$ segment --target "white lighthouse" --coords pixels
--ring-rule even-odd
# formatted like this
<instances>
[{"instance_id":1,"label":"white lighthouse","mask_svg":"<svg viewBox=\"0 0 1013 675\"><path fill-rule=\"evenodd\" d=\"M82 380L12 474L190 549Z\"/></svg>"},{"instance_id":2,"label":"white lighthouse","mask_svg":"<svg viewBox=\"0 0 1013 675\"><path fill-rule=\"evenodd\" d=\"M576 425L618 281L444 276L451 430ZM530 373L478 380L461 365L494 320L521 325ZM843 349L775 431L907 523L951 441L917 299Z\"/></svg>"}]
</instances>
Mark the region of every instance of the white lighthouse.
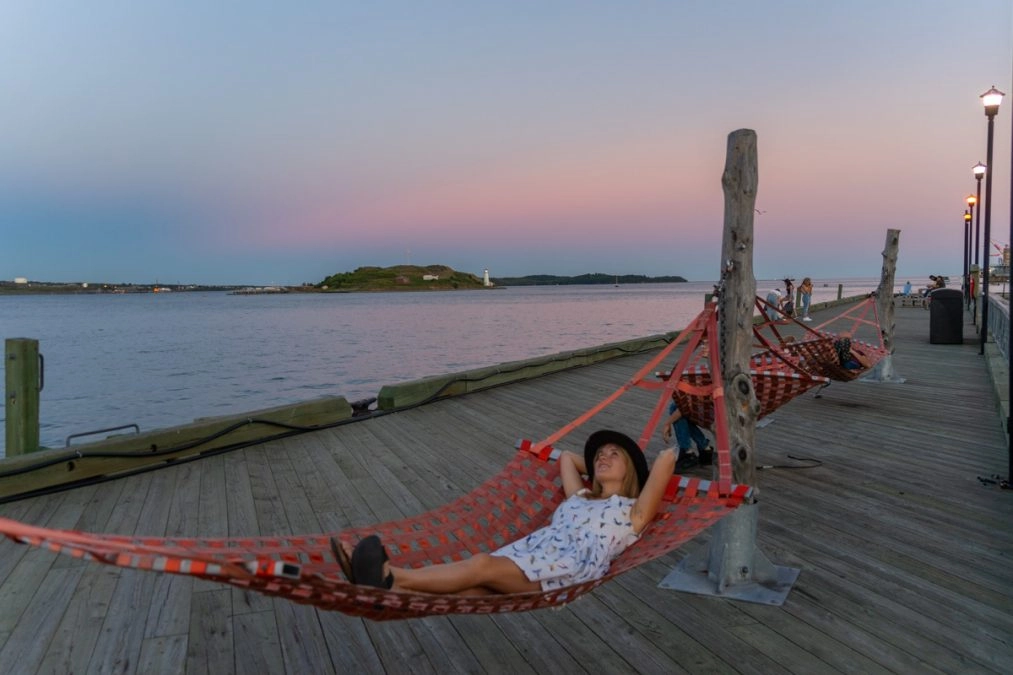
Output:
<instances>
[{"instance_id":1,"label":"white lighthouse","mask_svg":"<svg viewBox=\"0 0 1013 675\"><path fill-rule=\"evenodd\" d=\"M484 270L483 282L483 286L488 287L492 286L492 284L489 277L489 273L488 268Z\"/></svg>"}]
</instances>

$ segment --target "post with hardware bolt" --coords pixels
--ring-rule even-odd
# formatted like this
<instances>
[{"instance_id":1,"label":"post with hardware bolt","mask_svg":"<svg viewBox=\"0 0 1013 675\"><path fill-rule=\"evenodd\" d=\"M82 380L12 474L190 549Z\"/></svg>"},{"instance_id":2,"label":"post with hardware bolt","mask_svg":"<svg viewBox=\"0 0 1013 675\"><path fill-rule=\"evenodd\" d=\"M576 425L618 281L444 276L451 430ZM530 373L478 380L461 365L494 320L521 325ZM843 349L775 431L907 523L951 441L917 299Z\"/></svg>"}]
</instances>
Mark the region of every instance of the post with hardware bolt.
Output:
<instances>
[{"instance_id":1,"label":"post with hardware bolt","mask_svg":"<svg viewBox=\"0 0 1013 675\"><path fill-rule=\"evenodd\" d=\"M760 407L755 395L750 370L753 313L756 283L753 274L753 218L758 180L756 135L753 130L741 129L729 134L725 168L722 180L725 197L724 233L721 259L723 287L718 299L720 374L724 390L724 409L715 409L715 416L725 415L732 462L732 479L737 484L756 485L755 426ZM769 605L782 605L799 573L798 569L775 566L757 546L758 505L754 499L741 505L714 525L709 547L690 554L662 580L660 587Z\"/></svg>"},{"instance_id":2,"label":"post with hardware bolt","mask_svg":"<svg viewBox=\"0 0 1013 675\"><path fill-rule=\"evenodd\" d=\"M7 458L39 450L39 407L42 371L40 363L39 344L37 340L25 338L12 338L5 341L5 443L5 451Z\"/></svg>"}]
</instances>

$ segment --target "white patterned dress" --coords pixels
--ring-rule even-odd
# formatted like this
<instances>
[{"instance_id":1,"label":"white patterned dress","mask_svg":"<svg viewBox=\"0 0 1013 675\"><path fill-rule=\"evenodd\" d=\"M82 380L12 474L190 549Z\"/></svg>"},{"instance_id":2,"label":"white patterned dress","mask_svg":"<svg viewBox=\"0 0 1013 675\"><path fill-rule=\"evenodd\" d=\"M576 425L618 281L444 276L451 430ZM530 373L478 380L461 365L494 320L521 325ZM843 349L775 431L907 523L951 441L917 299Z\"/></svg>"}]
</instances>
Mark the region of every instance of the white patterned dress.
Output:
<instances>
[{"instance_id":1,"label":"white patterned dress","mask_svg":"<svg viewBox=\"0 0 1013 675\"><path fill-rule=\"evenodd\" d=\"M550 524L492 553L513 560L530 581L539 581L542 589L547 591L599 578L606 574L612 560L637 540L640 536L634 532L630 516L635 499L614 495L606 499L588 499L588 490L581 490L561 503L554 513Z\"/></svg>"}]
</instances>

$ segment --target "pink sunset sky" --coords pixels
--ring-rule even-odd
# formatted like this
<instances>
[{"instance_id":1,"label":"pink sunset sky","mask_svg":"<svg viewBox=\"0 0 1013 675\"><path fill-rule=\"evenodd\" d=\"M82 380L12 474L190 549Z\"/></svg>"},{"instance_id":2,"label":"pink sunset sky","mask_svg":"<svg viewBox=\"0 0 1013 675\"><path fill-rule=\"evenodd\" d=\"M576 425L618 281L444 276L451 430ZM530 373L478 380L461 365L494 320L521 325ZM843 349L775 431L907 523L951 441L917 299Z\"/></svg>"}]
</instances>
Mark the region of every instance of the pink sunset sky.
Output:
<instances>
[{"instance_id":1,"label":"pink sunset sky","mask_svg":"<svg viewBox=\"0 0 1013 675\"><path fill-rule=\"evenodd\" d=\"M740 127L757 131L760 166L753 265L758 278L878 276L886 229L902 230L898 274L921 284L929 273L960 275L964 197L976 189L970 167L986 160L986 119L978 96L993 85L1010 94L1013 68L1013 4L1008 0L892 0L815 3L798 0L686 2L397 2L357 3L37 2L15 0L0 5L0 74L6 101L0 109L0 279L153 283L299 284L365 265L440 264L492 277L584 273L679 275L701 282L717 278L723 213L722 173L727 135ZM992 240L1009 241L1013 97L1008 97L995 120Z\"/></svg>"}]
</instances>

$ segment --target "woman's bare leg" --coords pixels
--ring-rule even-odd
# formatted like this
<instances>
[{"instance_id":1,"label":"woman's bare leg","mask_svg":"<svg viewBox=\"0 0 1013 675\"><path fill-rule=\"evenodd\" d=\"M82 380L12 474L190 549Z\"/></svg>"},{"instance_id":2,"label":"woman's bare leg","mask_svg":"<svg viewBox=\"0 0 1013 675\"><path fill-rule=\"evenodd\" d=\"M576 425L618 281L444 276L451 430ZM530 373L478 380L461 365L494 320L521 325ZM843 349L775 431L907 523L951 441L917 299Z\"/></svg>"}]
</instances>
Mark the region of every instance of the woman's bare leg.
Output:
<instances>
[{"instance_id":1,"label":"woman's bare leg","mask_svg":"<svg viewBox=\"0 0 1013 675\"><path fill-rule=\"evenodd\" d=\"M394 587L402 589L430 593L445 594L480 594L484 592L509 593L528 592L540 590L540 584L529 580L515 563L508 558L481 553L462 561L416 568L399 568L391 566L390 570L394 575Z\"/></svg>"},{"instance_id":2,"label":"woman's bare leg","mask_svg":"<svg viewBox=\"0 0 1013 675\"><path fill-rule=\"evenodd\" d=\"M540 590L540 584L529 580L515 563L504 557L481 553L465 560L446 564L440 564L419 568L400 568L385 563L383 577L390 573L394 574L394 588L421 592L442 594L486 595L492 593L532 592ZM349 543L344 541L339 544L351 558L353 548Z\"/></svg>"}]
</instances>

